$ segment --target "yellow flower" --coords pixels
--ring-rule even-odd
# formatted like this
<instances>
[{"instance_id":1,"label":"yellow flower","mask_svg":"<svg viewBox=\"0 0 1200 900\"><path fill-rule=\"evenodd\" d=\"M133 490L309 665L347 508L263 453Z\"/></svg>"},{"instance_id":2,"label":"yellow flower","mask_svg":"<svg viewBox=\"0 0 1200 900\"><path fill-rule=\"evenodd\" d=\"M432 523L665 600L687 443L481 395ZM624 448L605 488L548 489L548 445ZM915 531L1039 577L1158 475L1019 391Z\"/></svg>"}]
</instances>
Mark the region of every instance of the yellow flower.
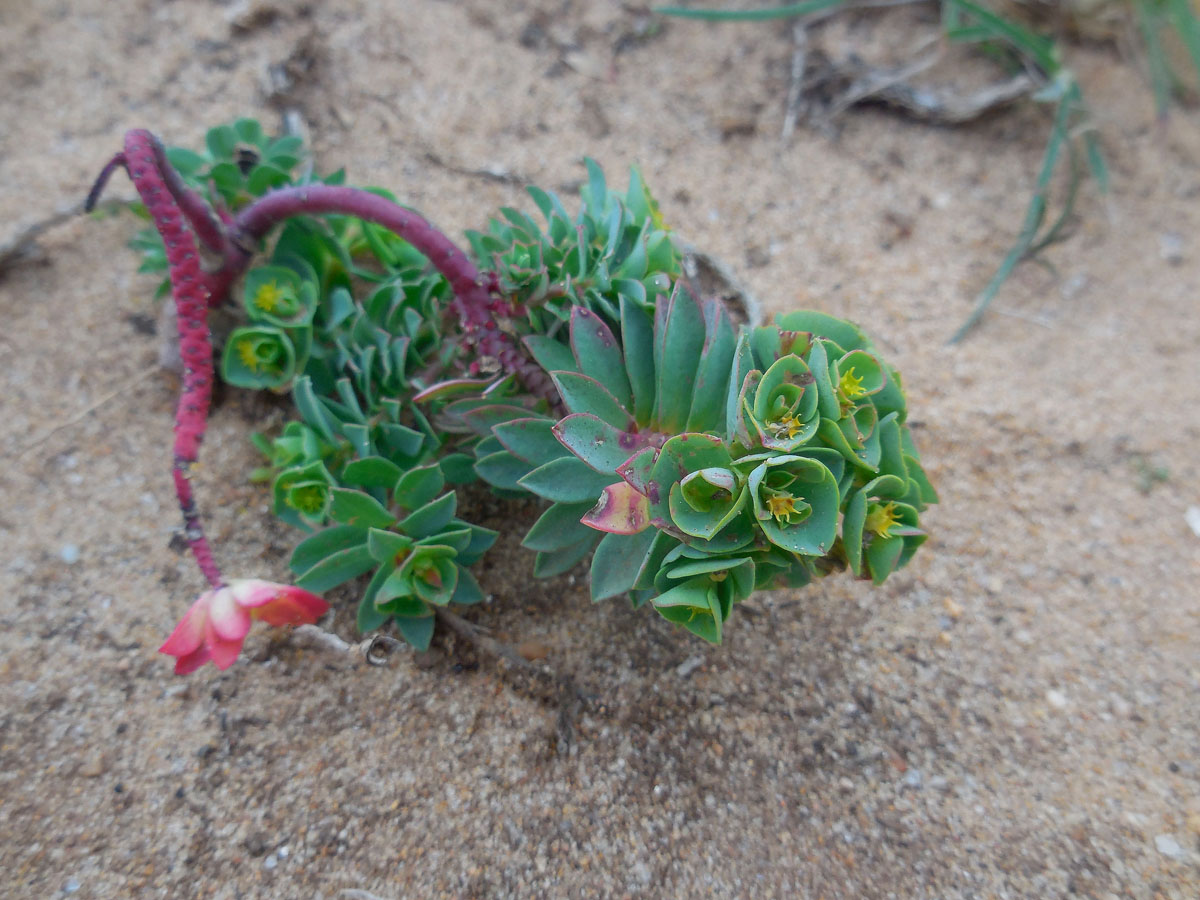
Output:
<instances>
[{"instance_id":1,"label":"yellow flower","mask_svg":"<svg viewBox=\"0 0 1200 900\"><path fill-rule=\"evenodd\" d=\"M277 284L275 280L271 280L260 285L255 293L253 302L255 306L264 312L270 313L279 303L283 296L284 292Z\"/></svg>"},{"instance_id":2,"label":"yellow flower","mask_svg":"<svg viewBox=\"0 0 1200 900\"><path fill-rule=\"evenodd\" d=\"M772 428L777 438L782 438L793 439L803 428L803 423L790 414L772 424Z\"/></svg>"},{"instance_id":3,"label":"yellow flower","mask_svg":"<svg viewBox=\"0 0 1200 900\"><path fill-rule=\"evenodd\" d=\"M766 502L767 508L771 515L775 518L777 522L781 520L787 520L790 516L798 513L795 504L795 499L791 494L781 493L768 497Z\"/></svg>"},{"instance_id":4,"label":"yellow flower","mask_svg":"<svg viewBox=\"0 0 1200 900\"><path fill-rule=\"evenodd\" d=\"M252 372L258 372L261 366L261 362L257 354L255 344L252 340L244 339L239 341L236 348L239 357L244 367Z\"/></svg>"},{"instance_id":5,"label":"yellow flower","mask_svg":"<svg viewBox=\"0 0 1200 900\"><path fill-rule=\"evenodd\" d=\"M865 528L884 538L888 537L890 530L899 520L895 502L889 502L884 505L873 504L866 517Z\"/></svg>"},{"instance_id":6,"label":"yellow flower","mask_svg":"<svg viewBox=\"0 0 1200 900\"><path fill-rule=\"evenodd\" d=\"M865 391L862 387L862 378L856 377L854 368L852 366L847 372L842 375L839 384L839 390L846 397L850 399L856 398L865 394Z\"/></svg>"}]
</instances>

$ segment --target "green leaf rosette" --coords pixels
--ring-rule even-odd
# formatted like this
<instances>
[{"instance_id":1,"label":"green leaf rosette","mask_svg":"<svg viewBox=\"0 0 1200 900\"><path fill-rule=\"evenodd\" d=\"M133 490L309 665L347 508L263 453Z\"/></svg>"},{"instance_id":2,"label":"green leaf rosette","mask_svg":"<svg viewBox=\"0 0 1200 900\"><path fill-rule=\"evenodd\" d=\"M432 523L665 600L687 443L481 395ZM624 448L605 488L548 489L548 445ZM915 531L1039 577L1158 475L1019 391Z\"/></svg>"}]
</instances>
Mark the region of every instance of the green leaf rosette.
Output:
<instances>
[{"instance_id":1,"label":"green leaf rosette","mask_svg":"<svg viewBox=\"0 0 1200 900\"><path fill-rule=\"evenodd\" d=\"M314 274L312 279L304 279L293 269L278 265L256 267L247 273L244 284L243 303L250 320L286 328L294 328L310 324L317 306L318 292Z\"/></svg>"},{"instance_id":2,"label":"green leaf rosette","mask_svg":"<svg viewBox=\"0 0 1200 900\"><path fill-rule=\"evenodd\" d=\"M772 455L761 454L739 460L739 466L757 463L746 480L757 523L770 542L786 550L803 555L822 556L830 550L836 536L839 502L838 484L830 470L818 460L794 455Z\"/></svg>"},{"instance_id":3,"label":"green leaf rosette","mask_svg":"<svg viewBox=\"0 0 1200 900\"><path fill-rule=\"evenodd\" d=\"M724 622L729 618L734 604L748 598L755 586L755 564L749 556L713 556L686 546L681 546L667 554L655 582L659 594L652 602L656 610L669 621L681 625L709 642L720 643Z\"/></svg>"},{"instance_id":4,"label":"green leaf rosette","mask_svg":"<svg viewBox=\"0 0 1200 900\"><path fill-rule=\"evenodd\" d=\"M253 389L280 389L286 386L296 374L296 351L292 341L281 328L268 325L256 325L236 329L227 340L222 360L222 377L228 383L238 387Z\"/></svg>"},{"instance_id":5,"label":"green leaf rosette","mask_svg":"<svg viewBox=\"0 0 1200 900\"><path fill-rule=\"evenodd\" d=\"M818 390L815 378L808 365L798 355L788 355L780 358L765 372L757 386L751 410L753 422L762 446L774 450L790 452L808 443L817 431L819 423L818 406Z\"/></svg>"},{"instance_id":6,"label":"green leaf rosette","mask_svg":"<svg viewBox=\"0 0 1200 900\"><path fill-rule=\"evenodd\" d=\"M287 469L277 476L273 485L274 509L275 514L289 523L304 527L308 527L322 524L327 517L333 502L334 479L323 463L316 461L303 466Z\"/></svg>"}]
</instances>

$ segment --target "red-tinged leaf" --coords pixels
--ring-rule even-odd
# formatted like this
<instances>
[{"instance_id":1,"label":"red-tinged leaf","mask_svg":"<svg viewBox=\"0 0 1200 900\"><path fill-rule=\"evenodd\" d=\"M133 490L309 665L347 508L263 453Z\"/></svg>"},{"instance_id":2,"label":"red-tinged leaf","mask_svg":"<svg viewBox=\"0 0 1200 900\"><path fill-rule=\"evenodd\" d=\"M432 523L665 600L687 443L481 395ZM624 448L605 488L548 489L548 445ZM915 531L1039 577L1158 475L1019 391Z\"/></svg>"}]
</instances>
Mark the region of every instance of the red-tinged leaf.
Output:
<instances>
[{"instance_id":1,"label":"red-tinged leaf","mask_svg":"<svg viewBox=\"0 0 1200 900\"><path fill-rule=\"evenodd\" d=\"M622 350L613 333L601 318L584 307L576 306L571 310L570 341L580 371L604 384L626 409L632 409L632 394L624 363Z\"/></svg>"},{"instance_id":2,"label":"red-tinged leaf","mask_svg":"<svg viewBox=\"0 0 1200 900\"><path fill-rule=\"evenodd\" d=\"M634 454L623 464L617 468L616 473L626 482L641 493L648 493L648 486L653 467L658 451L652 447L645 447Z\"/></svg>"},{"instance_id":3,"label":"red-tinged leaf","mask_svg":"<svg viewBox=\"0 0 1200 900\"><path fill-rule=\"evenodd\" d=\"M585 413L576 413L567 416L553 427L553 431L561 443L586 464L600 472L613 473L631 457L641 440L638 435L618 430L596 416Z\"/></svg>"},{"instance_id":4,"label":"red-tinged leaf","mask_svg":"<svg viewBox=\"0 0 1200 900\"><path fill-rule=\"evenodd\" d=\"M637 491L629 483L619 482L605 488L597 505L582 518L583 523L595 529L609 533L629 535L641 532L649 525L649 502L647 497Z\"/></svg>"},{"instance_id":5,"label":"red-tinged leaf","mask_svg":"<svg viewBox=\"0 0 1200 900\"><path fill-rule=\"evenodd\" d=\"M478 395L492 383L493 379L454 379L438 383L427 388L414 395L413 402L420 403L435 399L446 399L464 394Z\"/></svg>"}]
</instances>

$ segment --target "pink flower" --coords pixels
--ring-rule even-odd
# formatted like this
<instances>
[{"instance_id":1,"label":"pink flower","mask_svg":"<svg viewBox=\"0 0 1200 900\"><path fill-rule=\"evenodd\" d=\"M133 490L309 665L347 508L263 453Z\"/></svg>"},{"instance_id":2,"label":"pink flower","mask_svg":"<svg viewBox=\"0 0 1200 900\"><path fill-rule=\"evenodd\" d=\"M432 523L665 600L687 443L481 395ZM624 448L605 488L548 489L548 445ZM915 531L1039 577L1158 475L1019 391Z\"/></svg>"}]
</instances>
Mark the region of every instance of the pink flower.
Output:
<instances>
[{"instance_id":1,"label":"pink flower","mask_svg":"<svg viewBox=\"0 0 1200 900\"><path fill-rule=\"evenodd\" d=\"M235 580L228 585L205 592L191 607L158 652L176 657L175 674L188 674L211 660L221 671L231 666L239 654L252 621L258 619L274 626L315 623L330 607L320 596L299 588L260 580Z\"/></svg>"}]
</instances>

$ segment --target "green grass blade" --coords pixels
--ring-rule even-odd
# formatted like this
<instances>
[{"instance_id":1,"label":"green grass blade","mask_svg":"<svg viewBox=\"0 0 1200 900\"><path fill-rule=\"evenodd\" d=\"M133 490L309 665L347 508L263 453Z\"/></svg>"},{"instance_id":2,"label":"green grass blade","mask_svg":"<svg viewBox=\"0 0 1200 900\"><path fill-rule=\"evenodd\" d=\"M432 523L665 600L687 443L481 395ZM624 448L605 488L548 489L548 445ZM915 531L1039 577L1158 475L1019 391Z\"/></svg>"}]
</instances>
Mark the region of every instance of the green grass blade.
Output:
<instances>
[{"instance_id":1,"label":"green grass blade","mask_svg":"<svg viewBox=\"0 0 1200 900\"><path fill-rule=\"evenodd\" d=\"M1160 40L1159 29L1162 23L1162 16L1154 7L1152 0L1139 0L1134 4L1139 29L1144 43L1157 116L1160 120L1166 116L1171 94L1171 75L1164 48Z\"/></svg>"},{"instance_id":2,"label":"green grass blade","mask_svg":"<svg viewBox=\"0 0 1200 900\"><path fill-rule=\"evenodd\" d=\"M1060 153L1067 140L1067 122L1072 106L1069 93L1059 103L1051 135L1045 151L1034 194L1029 203L1022 228L1016 241L987 285L978 297L975 307L967 319L951 337L949 343L957 343L978 323L1003 284L1021 260L1027 256L1044 219L1049 185Z\"/></svg>"},{"instance_id":3,"label":"green grass blade","mask_svg":"<svg viewBox=\"0 0 1200 900\"><path fill-rule=\"evenodd\" d=\"M976 20L977 26L984 26L992 32L994 39L1005 41L1029 57L1049 76L1056 74L1061 67L1056 54L1053 42L1024 28L1016 23L1004 18L969 0L947 0L947 4L965 14L964 18ZM959 40L956 35L965 32L970 34L972 40L980 40L979 27L966 26L947 29L947 35L952 41Z\"/></svg>"},{"instance_id":4,"label":"green grass blade","mask_svg":"<svg viewBox=\"0 0 1200 900\"><path fill-rule=\"evenodd\" d=\"M1192 6L1192 0L1167 0L1168 13L1176 29L1185 45L1197 71L1197 75L1200 76L1200 24L1197 20L1195 12Z\"/></svg>"},{"instance_id":5,"label":"green grass blade","mask_svg":"<svg viewBox=\"0 0 1200 900\"><path fill-rule=\"evenodd\" d=\"M781 18L803 16L833 8L844 4L847 0L806 0L808 1L761 9L745 10L698 9L672 6L654 8L654 12L663 15L712 21L762 21Z\"/></svg>"}]
</instances>

